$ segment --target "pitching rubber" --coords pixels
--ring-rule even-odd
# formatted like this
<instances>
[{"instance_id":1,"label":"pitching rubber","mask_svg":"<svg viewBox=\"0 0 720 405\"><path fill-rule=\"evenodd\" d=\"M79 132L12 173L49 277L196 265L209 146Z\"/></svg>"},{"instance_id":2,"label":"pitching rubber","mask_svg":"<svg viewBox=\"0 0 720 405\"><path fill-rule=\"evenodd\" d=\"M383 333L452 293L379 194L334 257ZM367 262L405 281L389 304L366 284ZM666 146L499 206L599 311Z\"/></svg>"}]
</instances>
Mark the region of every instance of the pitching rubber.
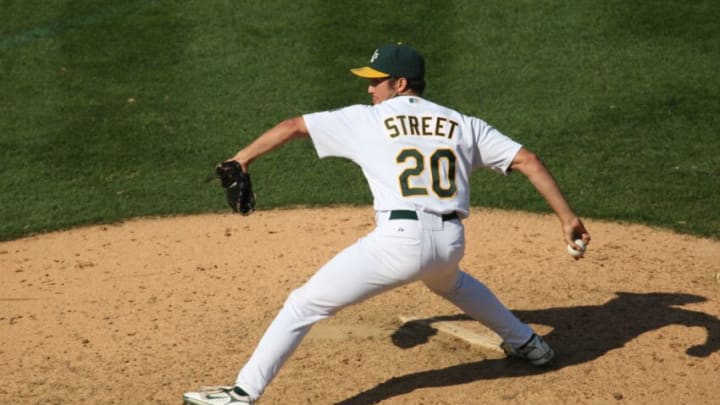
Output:
<instances>
[{"instance_id":1,"label":"pitching rubber","mask_svg":"<svg viewBox=\"0 0 720 405\"><path fill-rule=\"evenodd\" d=\"M502 339L490 330L486 330L482 332L476 331L459 325L459 321L432 321L432 318L426 319L411 316L399 315L399 319L402 325L411 322L419 322L422 324L435 329L445 334L461 340L469 344L480 348L484 351L490 352L495 357L502 358L507 357L501 347Z\"/></svg>"}]
</instances>

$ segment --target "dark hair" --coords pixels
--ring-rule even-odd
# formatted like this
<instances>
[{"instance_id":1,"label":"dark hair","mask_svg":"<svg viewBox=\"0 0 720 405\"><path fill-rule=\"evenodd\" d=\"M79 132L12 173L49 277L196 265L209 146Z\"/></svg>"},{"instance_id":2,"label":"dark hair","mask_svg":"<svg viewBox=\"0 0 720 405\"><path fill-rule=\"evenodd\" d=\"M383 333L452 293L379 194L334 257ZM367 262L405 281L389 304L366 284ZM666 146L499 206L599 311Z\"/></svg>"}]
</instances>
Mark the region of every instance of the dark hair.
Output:
<instances>
[{"instance_id":1,"label":"dark hair","mask_svg":"<svg viewBox=\"0 0 720 405\"><path fill-rule=\"evenodd\" d=\"M424 79L406 79L407 83L407 88L411 90L419 96L423 96L422 95L425 89L426 83ZM397 81L399 77L390 77L388 80L390 81L389 85L394 86L395 81Z\"/></svg>"},{"instance_id":2,"label":"dark hair","mask_svg":"<svg viewBox=\"0 0 720 405\"><path fill-rule=\"evenodd\" d=\"M417 95L422 96L423 93L425 89L426 83L424 79L411 79L413 80L408 79L408 88L412 89Z\"/></svg>"}]
</instances>

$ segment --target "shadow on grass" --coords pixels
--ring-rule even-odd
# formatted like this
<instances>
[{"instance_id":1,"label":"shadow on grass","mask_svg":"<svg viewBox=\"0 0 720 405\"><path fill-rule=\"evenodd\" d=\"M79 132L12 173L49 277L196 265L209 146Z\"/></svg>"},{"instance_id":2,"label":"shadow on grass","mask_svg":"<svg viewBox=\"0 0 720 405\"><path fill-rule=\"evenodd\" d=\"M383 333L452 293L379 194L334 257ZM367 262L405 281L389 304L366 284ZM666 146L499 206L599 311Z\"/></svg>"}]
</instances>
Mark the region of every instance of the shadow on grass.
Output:
<instances>
[{"instance_id":1,"label":"shadow on grass","mask_svg":"<svg viewBox=\"0 0 720 405\"><path fill-rule=\"evenodd\" d=\"M706 342L687 348L686 354L696 357L705 357L720 349L720 320L705 313L683 309L676 306L707 301L704 297L689 294L657 293L640 294L619 292L615 298L601 305L514 311L517 316L525 322L550 326L555 329L544 337L556 351L556 357L552 365L540 368L531 366L518 359L486 360L419 372L392 378L351 398L341 401L336 405L357 405L372 404L411 392L417 389L457 385L479 380L519 377L551 372L567 367L592 361L612 350L620 348L643 333L671 325L697 326L706 328L708 333ZM436 317L410 322L399 328L392 336L393 341L398 347L409 348L426 342L437 330L427 325L440 321L459 320L474 321L463 315Z\"/></svg>"}]
</instances>

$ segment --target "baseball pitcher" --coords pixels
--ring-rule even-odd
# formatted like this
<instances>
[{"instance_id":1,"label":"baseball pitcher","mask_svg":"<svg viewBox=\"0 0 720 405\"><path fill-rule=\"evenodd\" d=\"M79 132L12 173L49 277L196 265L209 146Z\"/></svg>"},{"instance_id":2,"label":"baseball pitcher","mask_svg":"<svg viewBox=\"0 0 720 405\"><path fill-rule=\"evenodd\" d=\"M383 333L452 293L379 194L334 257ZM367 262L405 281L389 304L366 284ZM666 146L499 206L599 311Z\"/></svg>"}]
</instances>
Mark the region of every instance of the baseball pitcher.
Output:
<instances>
[{"instance_id":1,"label":"baseball pitcher","mask_svg":"<svg viewBox=\"0 0 720 405\"><path fill-rule=\"evenodd\" d=\"M591 239L581 220L572 210L552 176L537 156L486 122L423 98L425 66L423 57L413 48L398 43L380 47L373 52L368 66L350 70L355 75L369 80L368 90L373 105L355 105L330 111L313 113L285 120L261 135L229 160L238 180L223 180L225 188L240 187L227 197L235 211L250 213L255 202L252 190L243 189L243 177L254 160L295 138L310 138L319 157L345 157L360 166L372 192L376 226L372 232L338 254L322 267L303 285L292 292L238 375L234 386L222 386L184 394L184 401L189 404L210 405L252 403L257 400L314 324L348 306L407 283L418 281L497 333L504 341L502 346L508 355L519 357L539 366L549 363L555 355L550 346L527 325L514 316L485 285L459 268L465 249L463 219L469 215L469 179L473 169L488 168L506 175L513 171L523 173L546 200L559 219L565 243L580 250L578 239L586 246Z\"/></svg>"}]
</instances>

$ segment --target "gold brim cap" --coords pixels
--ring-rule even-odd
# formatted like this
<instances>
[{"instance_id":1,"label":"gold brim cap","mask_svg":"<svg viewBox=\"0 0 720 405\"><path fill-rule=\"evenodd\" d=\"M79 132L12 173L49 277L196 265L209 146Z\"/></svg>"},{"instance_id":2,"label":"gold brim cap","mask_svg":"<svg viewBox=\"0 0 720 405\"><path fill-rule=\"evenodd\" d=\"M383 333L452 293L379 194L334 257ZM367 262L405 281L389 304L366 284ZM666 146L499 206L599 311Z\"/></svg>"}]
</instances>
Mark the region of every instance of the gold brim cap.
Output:
<instances>
[{"instance_id":1,"label":"gold brim cap","mask_svg":"<svg viewBox=\"0 0 720 405\"><path fill-rule=\"evenodd\" d=\"M390 76L389 74L382 72L367 66L363 67L350 69L353 74L362 78L374 79L377 78L385 78Z\"/></svg>"}]
</instances>

